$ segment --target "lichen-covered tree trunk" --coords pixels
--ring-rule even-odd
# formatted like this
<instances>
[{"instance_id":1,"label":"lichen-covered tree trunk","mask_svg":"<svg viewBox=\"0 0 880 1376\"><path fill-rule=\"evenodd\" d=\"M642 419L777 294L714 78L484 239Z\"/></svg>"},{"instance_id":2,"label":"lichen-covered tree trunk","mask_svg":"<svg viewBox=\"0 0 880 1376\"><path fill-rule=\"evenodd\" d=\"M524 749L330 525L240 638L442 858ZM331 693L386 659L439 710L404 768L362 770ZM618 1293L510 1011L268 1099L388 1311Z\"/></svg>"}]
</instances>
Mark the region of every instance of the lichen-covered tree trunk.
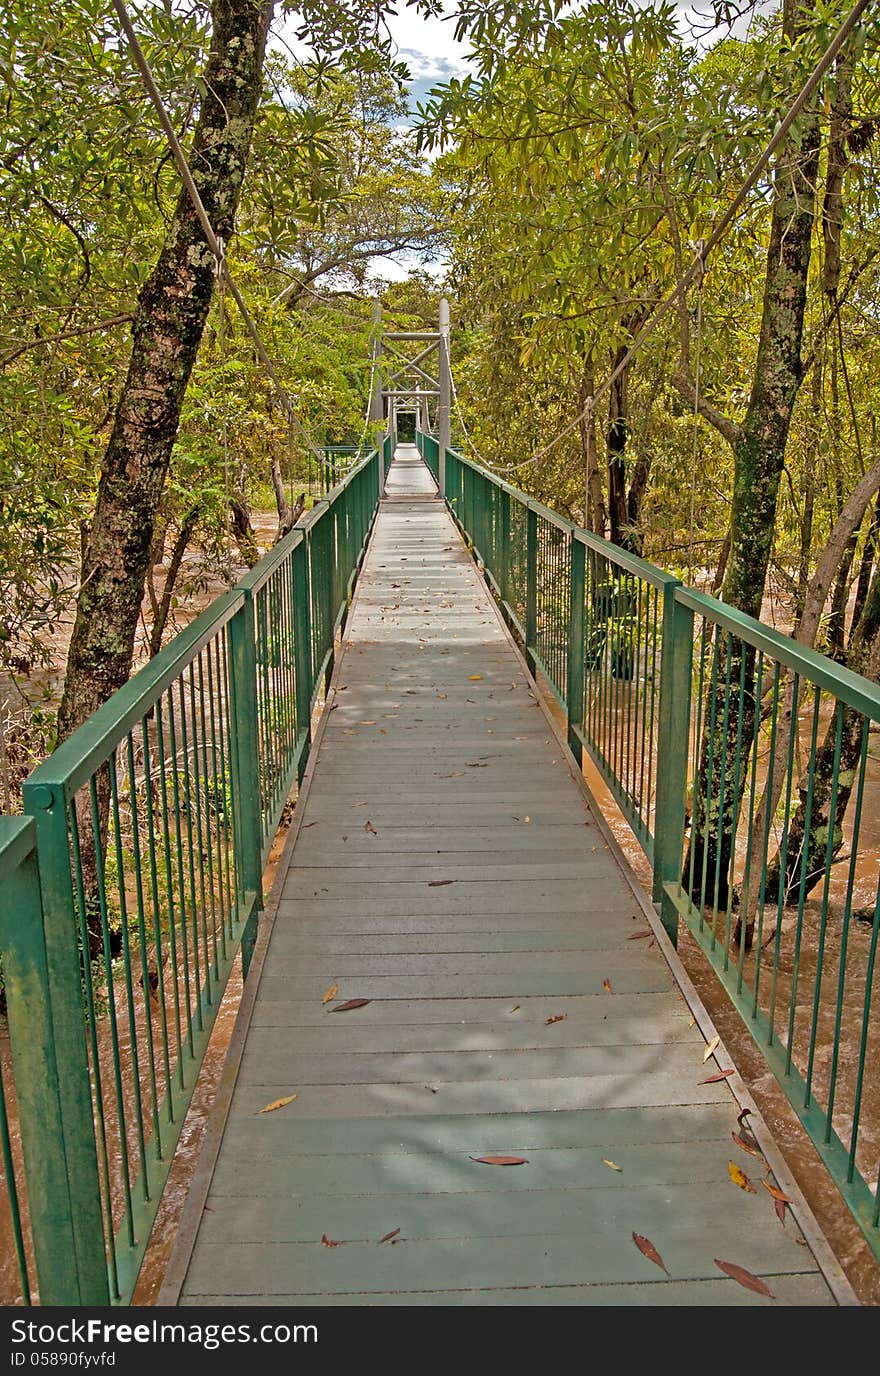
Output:
<instances>
[{"instance_id":1,"label":"lichen-covered tree trunk","mask_svg":"<svg viewBox=\"0 0 880 1376\"><path fill-rule=\"evenodd\" d=\"M823 740L812 763L812 796L807 775L799 782L797 806L787 828L784 903L798 902L802 885L805 898L825 875L827 859L836 859L843 845L843 823L853 789L856 785L866 726L865 718L858 712L841 704L832 715ZM876 680L880 668L880 575L875 574L858 625L854 628L845 657L847 668ZM781 856L778 852L768 869L765 891L766 902L777 902L782 879Z\"/></svg>"},{"instance_id":2,"label":"lichen-covered tree trunk","mask_svg":"<svg viewBox=\"0 0 880 1376\"><path fill-rule=\"evenodd\" d=\"M774 535L778 493L792 413L802 377L803 324L815 213L820 140L818 113L808 110L794 123L778 157L774 174L772 211L759 342L748 408L734 442L734 485L731 512L731 551L722 589L722 599L754 617L759 617ZM715 725L704 731L690 847L684 873L719 875L717 902L722 907L728 902L733 840L740 799L735 787L734 761L739 740L746 748L753 737L755 709L753 656L744 651L741 641L725 639L721 646L714 714L709 703L704 718ZM734 685L736 698L725 713L725 682ZM790 14L786 16L786 34L791 39L796 27ZM746 779L748 760L740 758L740 780ZM736 711L742 683L742 711ZM699 898L698 884L692 896Z\"/></svg>"},{"instance_id":3,"label":"lichen-covered tree trunk","mask_svg":"<svg viewBox=\"0 0 880 1376\"><path fill-rule=\"evenodd\" d=\"M101 470L95 513L90 529L58 723L58 739L63 739L127 680L131 670L135 632L143 595L156 516L179 423L182 402L199 347L213 289L215 264L186 190L182 191L157 264L142 288L133 325L133 349ZM213 33L204 78L201 109L189 161L214 232L227 241L232 233L259 99L266 38L273 7L271 0L212 0Z\"/></svg>"}]
</instances>

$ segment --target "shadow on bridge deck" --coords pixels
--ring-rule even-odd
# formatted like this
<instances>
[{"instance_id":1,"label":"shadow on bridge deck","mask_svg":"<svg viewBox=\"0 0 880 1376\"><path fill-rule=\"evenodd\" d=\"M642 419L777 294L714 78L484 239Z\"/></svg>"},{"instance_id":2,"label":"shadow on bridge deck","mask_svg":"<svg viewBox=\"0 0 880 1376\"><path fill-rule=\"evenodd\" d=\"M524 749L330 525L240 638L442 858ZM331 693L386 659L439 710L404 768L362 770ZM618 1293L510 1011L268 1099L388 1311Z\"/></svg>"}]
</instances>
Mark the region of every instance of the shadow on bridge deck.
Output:
<instances>
[{"instance_id":1,"label":"shadow on bridge deck","mask_svg":"<svg viewBox=\"0 0 880 1376\"><path fill-rule=\"evenodd\" d=\"M215 1118L216 1155L202 1164L161 1302L191 1304L591 1305L726 1305L770 1302L721 1273L716 1258L748 1268L783 1302L812 1305L852 1299L805 1208L781 1226L758 1166L730 1143L739 1110L728 1081L705 1082L718 1069L662 952L664 938L646 936L646 913L613 853L463 543L414 450L403 449L392 466L307 785L270 938L254 969L258 982ZM755 1194L736 1187L727 1172L733 1158L755 1178ZM669 1275L639 1251L632 1233L651 1239ZM473 1159L494 1154L527 1157L520 1166L494 1166ZM296 1094L286 1107L261 1115L265 1104ZM351 1011L331 1011L350 998L370 1001Z\"/></svg>"}]
</instances>

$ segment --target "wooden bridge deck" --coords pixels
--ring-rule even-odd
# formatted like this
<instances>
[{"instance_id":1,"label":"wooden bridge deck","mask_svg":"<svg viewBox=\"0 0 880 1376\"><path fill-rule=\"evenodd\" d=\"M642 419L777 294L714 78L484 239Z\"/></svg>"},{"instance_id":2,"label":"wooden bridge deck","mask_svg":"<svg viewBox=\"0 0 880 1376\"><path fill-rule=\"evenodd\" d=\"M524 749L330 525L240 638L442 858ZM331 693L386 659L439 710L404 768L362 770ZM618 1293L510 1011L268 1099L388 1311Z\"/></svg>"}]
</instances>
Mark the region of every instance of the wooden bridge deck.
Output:
<instances>
[{"instance_id":1,"label":"wooden bridge deck","mask_svg":"<svg viewBox=\"0 0 880 1376\"><path fill-rule=\"evenodd\" d=\"M185 1304L420 1305L728 1305L770 1302L721 1274L716 1257L762 1276L778 1301L816 1306L846 1296L816 1265L824 1247L808 1214L780 1225L757 1163L731 1144L739 1109L728 1082L704 1083L718 1065L704 1061L705 1040L657 942L632 938L646 927L645 912L602 833L468 554L414 450L399 450L364 569L297 835L228 1099L218 1107L216 1165L203 1167L163 1299ZM730 1182L728 1161L740 1164L758 1185L753 1195ZM638 1250L632 1233L651 1239L669 1274ZM496 1154L526 1157L524 1165L492 1166L473 1159ZM371 1000L353 1011L331 1011L349 998ZM262 1107L294 1093L297 1099L269 1114Z\"/></svg>"}]
</instances>

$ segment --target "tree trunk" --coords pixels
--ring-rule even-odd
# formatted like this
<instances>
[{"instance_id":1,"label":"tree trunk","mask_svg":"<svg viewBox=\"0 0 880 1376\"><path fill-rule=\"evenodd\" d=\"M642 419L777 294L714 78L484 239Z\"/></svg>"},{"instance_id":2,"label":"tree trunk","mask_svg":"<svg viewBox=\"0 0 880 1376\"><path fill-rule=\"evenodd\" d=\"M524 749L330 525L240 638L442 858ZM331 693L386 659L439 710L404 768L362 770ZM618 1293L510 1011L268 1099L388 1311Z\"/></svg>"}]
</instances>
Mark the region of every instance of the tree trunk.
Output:
<instances>
[{"instance_id":1,"label":"tree trunk","mask_svg":"<svg viewBox=\"0 0 880 1376\"><path fill-rule=\"evenodd\" d=\"M588 417L581 413L579 427L585 475L585 526L593 533L604 538L607 528L607 516L597 450L595 421L592 414ZM595 382L592 354L584 361L579 398L579 410L583 414L588 398L593 395Z\"/></svg>"},{"instance_id":2,"label":"tree trunk","mask_svg":"<svg viewBox=\"0 0 880 1376\"><path fill-rule=\"evenodd\" d=\"M238 493L230 498L229 506L232 524L232 530L242 558L248 568L252 568L260 559L260 551L252 524L249 506L243 493Z\"/></svg>"},{"instance_id":3,"label":"tree trunk","mask_svg":"<svg viewBox=\"0 0 880 1376\"><path fill-rule=\"evenodd\" d=\"M815 209L820 140L818 114L810 109L797 118L778 154L774 175L772 212L759 342L750 398L743 423L735 438L730 557L722 589L723 600L759 618L774 534L779 484L793 409L802 377L803 326ZM733 765L739 740L747 753L754 729L754 655L738 639L721 645L714 714L707 703L707 726L701 745L699 779L685 875L717 874L717 905L727 905L731 875L733 834L740 804ZM792 5L782 24L786 39L793 40L806 21L806 12ZM737 694L725 714L725 681ZM740 780L748 777L747 757L740 764ZM699 900L699 881L694 896Z\"/></svg>"},{"instance_id":4,"label":"tree trunk","mask_svg":"<svg viewBox=\"0 0 880 1376\"><path fill-rule=\"evenodd\" d=\"M154 524L178 427L182 402L197 354L212 294L215 266L187 192L182 189L159 261L142 288L134 321L132 354L102 467L94 519L89 534L85 577L79 596L58 723L58 737L61 741L128 679L150 553ZM212 0L213 33L202 88L202 105L189 162L215 232L227 242L232 235L260 92L266 37L273 6L270 0Z\"/></svg>"},{"instance_id":5,"label":"tree trunk","mask_svg":"<svg viewBox=\"0 0 880 1376\"><path fill-rule=\"evenodd\" d=\"M185 515L173 544L166 573L162 595L156 604L149 645L150 658L154 658L161 648L163 635L171 609L174 591L184 556L201 514L200 508L196 505Z\"/></svg>"},{"instance_id":6,"label":"tree trunk","mask_svg":"<svg viewBox=\"0 0 880 1376\"><path fill-rule=\"evenodd\" d=\"M651 460L647 454L641 452L635 460L627 497L627 548L641 557L643 550L644 532L641 526L641 508L647 488L650 474Z\"/></svg>"},{"instance_id":7,"label":"tree trunk","mask_svg":"<svg viewBox=\"0 0 880 1376\"><path fill-rule=\"evenodd\" d=\"M808 825L808 776L798 784L798 806L787 827L784 903L800 901L802 883L805 898L824 877L829 856L829 829L831 833L830 860L837 856L843 844L843 821L857 776L866 722L862 714L841 704L834 713L813 762L813 783ZM875 574L861 620L853 635L846 659L847 667L876 681L880 667L880 578ZM767 871L765 902L778 902L781 880L781 856L778 852ZM837 757L838 727L840 731L840 753ZM837 779L836 796L834 788L835 772ZM830 808L834 797L834 816Z\"/></svg>"},{"instance_id":8,"label":"tree trunk","mask_svg":"<svg viewBox=\"0 0 880 1376\"><path fill-rule=\"evenodd\" d=\"M628 407L627 388L629 368L625 368L609 390L608 421L606 440L608 461L610 540L623 548L628 548L626 484L626 451ZM626 352L626 345L621 345L612 357L612 370L616 369Z\"/></svg>"}]
</instances>

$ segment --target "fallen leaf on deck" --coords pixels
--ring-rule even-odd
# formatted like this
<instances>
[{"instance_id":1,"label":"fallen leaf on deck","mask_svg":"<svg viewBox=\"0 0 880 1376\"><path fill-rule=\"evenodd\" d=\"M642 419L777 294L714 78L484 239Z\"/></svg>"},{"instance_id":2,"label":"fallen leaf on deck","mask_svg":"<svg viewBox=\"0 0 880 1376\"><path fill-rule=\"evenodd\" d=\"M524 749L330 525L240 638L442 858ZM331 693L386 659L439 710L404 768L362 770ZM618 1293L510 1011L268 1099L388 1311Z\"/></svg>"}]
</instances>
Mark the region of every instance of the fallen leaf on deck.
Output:
<instances>
[{"instance_id":1,"label":"fallen leaf on deck","mask_svg":"<svg viewBox=\"0 0 880 1376\"><path fill-rule=\"evenodd\" d=\"M720 1044L720 1036L716 1035L707 1046L702 1057L704 1062L709 1059Z\"/></svg>"},{"instance_id":2,"label":"fallen leaf on deck","mask_svg":"<svg viewBox=\"0 0 880 1376\"><path fill-rule=\"evenodd\" d=\"M746 1108L741 1111L737 1118L737 1122L740 1127L743 1127L745 1119L752 1114L752 1110Z\"/></svg>"},{"instance_id":3,"label":"fallen leaf on deck","mask_svg":"<svg viewBox=\"0 0 880 1376\"><path fill-rule=\"evenodd\" d=\"M370 1003L371 999L361 998L350 999L330 1010L331 1012L336 1013L344 1011L348 1011L360 1008Z\"/></svg>"},{"instance_id":4,"label":"fallen leaf on deck","mask_svg":"<svg viewBox=\"0 0 880 1376\"><path fill-rule=\"evenodd\" d=\"M603 1158L602 1163L612 1170L616 1172L622 1173L622 1168L613 1161L609 1159Z\"/></svg>"},{"instance_id":5,"label":"fallen leaf on deck","mask_svg":"<svg viewBox=\"0 0 880 1376\"><path fill-rule=\"evenodd\" d=\"M399 1226L379 1239L379 1245L389 1242L398 1236L401 1230Z\"/></svg>"},{"instance_id":6,"label":"fallen leaf on deck","mask_svg":"<svg viewBox=\"0 0 880 1376\"><path fill-rule=\"evenodd\" d=\"M626 939L630 941L651 937L653 934L650 929L646 929L635 932L629 935Z\"/></svg>"},{"instance_id":7,"label":"fallen leaf on deck","mask_svg":"<svg viewBox=\"0 0 880 1376\"><path fill-rule=\"evenodd\" d=\"M341 1243L336 1240L329 1239L326 1234L322 1234L321 1241L323 1246L330 1248L338 1247Z\"/></svg>"},{"instance_id":8,"label":"fallen leaf on deck","mask_svg":"<svg viewBox=\"0 0 880 1376\"><path fill-rule=\"evenodd\" d=\"M545 1026L550 1026L567 1019L567 1014L563 1013L548 1017L545 1021Z\"/></svg>"},{"instance_id":9,"label":"fallen leaf on deck","mask_svg":"<svg viewBox=\"0 0 880 1376\"><path fill-rule=\"evenodd\" d=\"M485 768L489 766L485 763L481 762L466 762L466 767L471 768Z\"/></svg>"},{"instance_id":10,"label":"fallen leaf on deck","mask_svg":"<svg viewBox=\"0 0 880 1376\"><path fill-rule=\"evenodd\" d=\"M428 887L434 887L447 886L453 883L454 881L450 879L442 879L444 880L428 881Z\"/></svg>"},{"instance_id":11,"label":"fallen leaf on deck","mask_svg":"<svg viewBox=\"0 0 880 1376\"><path fill-rule=\"evenodd\" d=\"M785 1202L778 1199L774 1201L774 1209L777 1217L784 1226L787 1206Z\"/></svg>"},{"instance_id":12,"label":"fallen leaf on deck","mask_svg":"<svg viewBox=\"0 0 880 1376\"><path fill-rule=\"evenodd\" d=\"M770 1297L775 1298L765 1282L746 1269L734 1263L721 1260L715 1258L715 1265L730 1278L742 1286L752 1291Z\"/></svg>"},{"instance_id":13,"label":"fallen leaf on deck","mask_svg":"<svg viewBox=\"0 0 880 1376\"><path fill-rule=\"evenodd\" d=\"M792 1204L791 1198L777 1186L770 1183L766 1180L760 1182L776 1201L785 1204Z\"/></svg>"},{"instance_id":14,"label":"fallen leaf on deck","mask_svg":"<svg viewBox=\"0 0 880 1376\"><path fill-rule=\"evenodd\" d=\"M603 981L603 989L607 992L612 994L612 988L610 980L606 978Z\"/></svg>"},{"instance_id":15,"label":"fallen leaf on deck","mask_svg":"<svg viewBox=\"0 0 880 1376\"><path fill-rule=\"evenodd\" d=\"M364 831L374 835L378 835L377 831L369 819L365 823L364 827Z\"/></svg>"},{"instance_id":16,"label":"fallen leaf on deck","mask_svg":"<svg viewBox=\"0 0 880 1376\"><path fill-rule=\"evenodd\" d=\"M474 674L469 676L469 681L478 681L482 679L482 674Z\"/></svg>"},{"instance_id":17,"label":"fallen leaf on deck","mask_svg":"<svg viewBox=\"0 0 880 1376\"><path fill-rule=\"evenodd\" d=\"M438 692L436 696L442 700L447 700L447 694Z\"/></svg>"},{"instance_id":18,"label":"fallen leaf on deck","mask_svg":"<svg viewBox=\"0 0 880 1376\"><path fill-rule=\"evenodd\" d=\"M322 998L322 1004L326 1004L332 1000L338 993L338 985L334 983L327 989Z\"/></svg>"},{"instance_id":19,"label":"fallen leaf on deck","mask_svg":"<svg viewBox=\"0 0 880 1376\"><path fill-rule=\"evenodd\" d=\"M729 1161L728 1166L729 1177L733 1183L743 1190L750 1193L756 1193L756 1189L750 1180L736 1163Z\"/></svg>"},{"instance_id":20,"label":"fallen leaf on deck","mask_svg":"<svg viewBox=\"0 0 880 1376\"><path fill-rule=\"evenodd\" d=\"M524 824L530 824L531 820L530 816L526 815L523 819Z\"/></svg>"},{"instance_id":21,"label":"fallen leaf on deck","mask_svg":"<svg viewBox=\"0 0 880 1376\"><path fill-rule=\"evenodd\" d=\"M513 1005L509 1011L511 1013L513 1013L520 1010L520 1005L516 1004L518 1005Z\"/></svg>"},{"instance_id":22,"label":"fallen leaf on deck","mask_svg":"<svg viewBox=\"0 0 880 1376\"><path fill-rule=\"evenodd\" d=\"M362 720L357 724L365 725L369 725L376 724L374 719L370 719L368 720Z\"/></svg>"},{"instance_id":23,"label":"fallen leaf on deck","mask_svg":"<svg viewBox=\"0 0 880 1376\"><path fill-rule=\"evenodd\" d=\"M703 1084L709 1084L721 1081L735 1073L733 1067L712 1075L701 1082Z\"/></svg>"},{"instance_id":24,"label":"fallen leaf on deck","mask_svg":"<svg viewBox=\"0 0 880 1376\"><path fill-rule=\"evenodd\" d=\"M659 1253L652 1243L645 1237L633 1231L632 1236L633 1240L642 1254L662 1269L668 1276L669 1273Z\"/></svg>"},{"instance_id":25,"label":"fallen leaf on deck","mask_svg":"<svg viewBox=\"0 0 880 1376\"><path fill-rule=\"evenodd\" d=\"M468 1158L477 1163L486 1164L496 1166L513 1166L523 1164L528 1164L528 1158L524 1158L516 1156L486 1156Z\"/></svg>"},{"instance_id":26,"label":"fallen leaf on deck","mask_svg":"<svg viewBox=\"0 0 880 1376\"><path fill-rule=\"evenodd\" d=\"M749 1134L748 1138L735 1133L731 1133L732 1140L738 1147L761 1160L766 1165L763 1154L755 1139Z\"/></svg>"},{"instance_id":27,"label":"fallen leaf on deck","mask_svg":"<svg viewBox=\"0 0 880 1376\"><path fill-rule=\"evenodd\" d=\"M297 1098L297 1094L296 1093L283 1097L269 1103L265 1107L258 1111L261 1114L263 1114L275 1111L285 1106L293 1101Z\"/></svg>"}]
</instances>

